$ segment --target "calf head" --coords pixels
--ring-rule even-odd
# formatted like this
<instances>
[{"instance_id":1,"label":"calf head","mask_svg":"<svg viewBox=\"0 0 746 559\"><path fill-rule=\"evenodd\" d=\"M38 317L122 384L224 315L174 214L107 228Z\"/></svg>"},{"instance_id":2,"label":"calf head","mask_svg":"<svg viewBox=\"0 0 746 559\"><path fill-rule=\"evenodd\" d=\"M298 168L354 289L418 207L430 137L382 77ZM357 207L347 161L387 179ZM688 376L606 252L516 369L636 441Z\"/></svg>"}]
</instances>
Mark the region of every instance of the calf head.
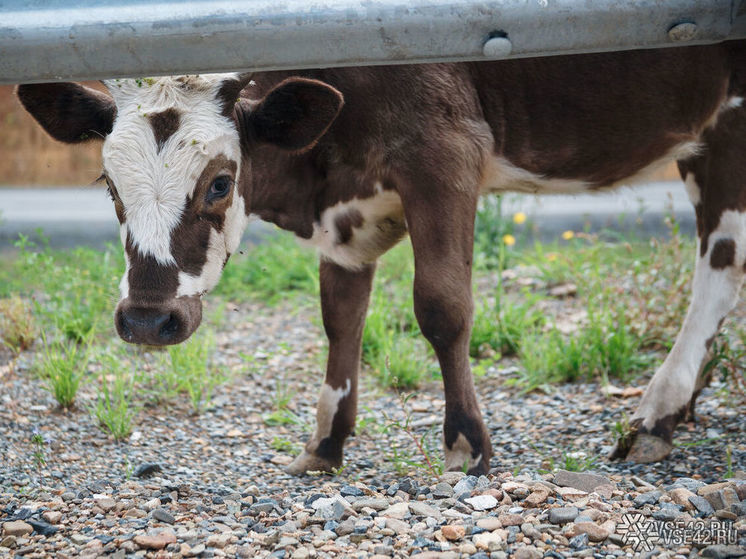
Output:
<instances>
[{"instance_id":1,"label":"calf head","mask_svg":"<svg viewBox=\"0 0 746 559\"><path fill-rule=\"evenodd\" d=\"M127 342L157 345L176 344L190 337L201 321L201 296L216 285L229 255L237 249L251 209L251 147L263 141L294 152L311 148L333 122L342 105L341 93L318 81L296 78L285 80L259 100L239 99L242 90L249 84L249 75L224 74L130 80L104 81L110 95L73 83L61 83L18 86L18 96L24 106L55 139L72 144L96 138L103 139L103 171L120 225L120 236L125 249L126 270L120 284L121 299L116 309L115 322L118 333Z\"/></svg>"}]
</instances>

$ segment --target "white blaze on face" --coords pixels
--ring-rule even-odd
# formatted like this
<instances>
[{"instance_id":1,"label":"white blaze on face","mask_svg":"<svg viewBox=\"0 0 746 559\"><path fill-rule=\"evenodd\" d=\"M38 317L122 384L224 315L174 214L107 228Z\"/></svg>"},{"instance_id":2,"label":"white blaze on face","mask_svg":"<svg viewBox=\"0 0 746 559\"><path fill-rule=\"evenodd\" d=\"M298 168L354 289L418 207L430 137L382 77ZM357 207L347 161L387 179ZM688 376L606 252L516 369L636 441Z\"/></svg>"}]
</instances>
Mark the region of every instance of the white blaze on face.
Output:
<instances>
[{"instance_id":1,"label":"white blaze on face","mask_svg":"<svg viewBox=\"0 0 746 559\"><path fill-rule=\"evenodd\" d=\"M117 116L112 132L105 140L102 152L104 167L124 206L125 221L121 233L123 244L129 239L135 249L143 256L152 256L160 264L168 266L177 265L171 250L171 235L180 222L188 200L193 194L197 181L208 162L221 155L237 163L232 204L226 214L222 232L211 230L206 264L198 277L180 272L179 296L197 294L215 286L228 252L236 250L246 223L243 200L237 189L240 173L241 153L238 133L232 120L222 114L222 107L215 94L225 80L234 74L197 76L176 79L171 77L142 80L113 80L105 82L117 104ZM178 126L162 145L158 146L149 116L168 110L173 109L179 116ZM128 294L126 274L120 286L123 298Z\"/></svg>"}]
</instances>

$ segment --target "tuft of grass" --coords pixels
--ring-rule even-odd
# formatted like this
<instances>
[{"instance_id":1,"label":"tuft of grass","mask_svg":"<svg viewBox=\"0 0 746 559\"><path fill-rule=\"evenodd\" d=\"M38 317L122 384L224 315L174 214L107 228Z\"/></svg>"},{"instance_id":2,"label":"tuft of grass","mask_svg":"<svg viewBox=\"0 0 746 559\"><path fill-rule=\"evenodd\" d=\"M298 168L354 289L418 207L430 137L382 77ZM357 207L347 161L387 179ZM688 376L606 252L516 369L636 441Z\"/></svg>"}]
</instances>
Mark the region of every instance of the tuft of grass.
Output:
<instances>
[{"instance_id":1,"label":"tuft of grass","mask_svg":"<svg viewBox=\"0 0 746 559\"><path fill-rule=\"evenodd\" d=\"M544 324L544 315L534 307L539 298L525 290L522 294L522 301L508 303L500 286L496 291L496 295L494 304L484 301L476 307L470 343L470 354L473 358L485 354L486 347L505 356L517 354L523 340L528 334Z\"/></svg>"},{"instance_id":2,"label":"tuft of grass","mask_svg":"<svg viewBox=\"0 0 746 559\"><path fill-rule=\"evenodd\" d=\"M126 439L132 432L133 421L138 411L138 406L134 403L135 391L135 376L133 372L128 370L117 356L110 354L105 354L101 357L102 369L100 377L100 392L95 404L91 410L101 426L105 427L116 441Z\"/></svg>"},{"instance_id":3,"label":"tuft of grass","mask_svg":"<svg viewBox=\"0 0 746 559\"><path fill-rule=\"evenodd\" d=\"M269 426L286 425L304 425L303 419L288 407L295 393L285 384L278 381L272 403L274 410L263 416L264 423Z\"/></svg>"},{"instance_id":4,"label":"tuft of grass","mask_svg":"<svg viewBox=\"0 0 746 559\"><path fill-rule=\"evenodd\" d=\"M0 341L14 353L18 353L29 348L35 340L37 335L37 329L36 322L32 314L30 305L19 296L15 295L5 299L0 299Z\"/></svg>"},{"instance_id":5,"label":"tuft of grass","mask_svg":"<svg viewBox=\"0 0 746 559\"><path fill-rule=\"evenodd\" d=\"M90 344L81 345L66 341L47 343L46 336L42 336L43 345L38 356L41 360L36 363L36 370L38 374L45 382L45 388L51 392L61 407L66 409L73 406L81 381L86 373L90 358Z\"/></svg>"},{"instance_id":6,"label":"tuft of grass","mask_svg":"<svg viewBox=\"0 0 746 559\"><path fill-rule=\"evenodd\" d=\"M227 380L227 376L220 370L211 366L210 361L210 356L214 348L214 337L211 331L207 331L201 335L194 336L188 341L179 345L168 347L169 362L165 366L166 372L163 379L167 395L176 392L186 393L189 397L194 413L202 413L210 401L215 387Z\"/></svg>"},{"instance_id":7,"label":"tuft of grass","mask_svg":"<svg viewBox=\"0 0 746 559\"><path fill-rule=\"evenodd\" d=\"M279 232L244 254L234 255L224 269L220 282L214 292L232 301L260 300L269 304L275 304L297 294L318 295L318 267L316 255L311 251L300 246L291 234Z\"/></svg>"}]
</instances>

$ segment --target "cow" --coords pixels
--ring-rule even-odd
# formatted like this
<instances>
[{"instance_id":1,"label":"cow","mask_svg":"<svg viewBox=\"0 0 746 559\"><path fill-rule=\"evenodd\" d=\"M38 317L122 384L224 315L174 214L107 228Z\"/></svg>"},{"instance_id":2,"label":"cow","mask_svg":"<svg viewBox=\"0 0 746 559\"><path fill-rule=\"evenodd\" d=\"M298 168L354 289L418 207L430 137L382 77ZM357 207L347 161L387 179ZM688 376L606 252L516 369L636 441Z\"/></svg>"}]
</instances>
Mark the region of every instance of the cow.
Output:
<instances>
[{"instance_id":1,"label":"cow","mask_svg":"<svg viewBox=\"0 0 746 559\"><path fill-rule=\"evenodd\" d=\"M118 333L126 342L159 345L180 343L194 332L201 319L201 297L216 284L251 214L289 231L320 252L320 299L329 355L318 404L316 430L289 468L289 472L331 471L342 464L343 444L355 425L362 334L377 258L409 234L415 255L414 310L423 335L433 347L441 366L446 402L443 430L445 469L487 473L493 451L472 380L468 351L472 317L471 275L475 214L480 194L487 192L569 193L592 192L635 181L668 162L676 161L695 211L698 243L690 307L673 348L650 382L631 421L631 433L616 447L614 456L640 462L660 461L671 451L674 428L686 415L704 381L700 373L720 324L737 301L746 266L746 40L714 45L492 61L105 80L109 95L74 83L25 84L18 87L18 99L52 137L69 144L101 137L104 173L120 225L126 265L114 318Z\"/></svg>"}]
</instances>

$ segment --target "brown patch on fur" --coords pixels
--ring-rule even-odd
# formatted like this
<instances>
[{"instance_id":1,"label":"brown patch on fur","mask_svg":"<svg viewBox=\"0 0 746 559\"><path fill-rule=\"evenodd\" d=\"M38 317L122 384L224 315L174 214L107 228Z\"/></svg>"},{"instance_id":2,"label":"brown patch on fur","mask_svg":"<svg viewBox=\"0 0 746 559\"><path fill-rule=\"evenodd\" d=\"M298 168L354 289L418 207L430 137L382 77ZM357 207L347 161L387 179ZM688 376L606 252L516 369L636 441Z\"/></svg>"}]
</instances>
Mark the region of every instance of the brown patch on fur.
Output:
<instances>
[{"instance_id":1,"label":"brown patch on fur","mask_svg":"<svg viewBox=\"0 0 746 559\"><path fill-rule=\"evenodd\" d=\"M358 228L362 226L364 222L362 214L357 209L350 209L345 214L338 216L335 220L335 226L338 232L338 237L337 244L346 244L352 239L353 233L353 228Z\"/></svg>"},{"instance_id":2,"label":"brown patch on fur","mask_svg":"<svg viewBox=\"0 0 746 559\"><path fill-rule=\"evenodd\" d=\"M713 269L720 270L731 266L734 264L736 247L734 239L719 239L713 247L710 260L710 265Z\"/></svg>"},{"instance_id":3,"label":"brown patch on fur","mask_svg":"<svg viewBox=\"0 0 746 559\"><path fill-rule=\"evenodd\" d=\"M157 150L160 152L163 146L170 137L178 130L180 123L180 112L174 108L170 108L161 112L148 114L148 120L153 130L157 145Z\"/></svg>"},{"instance_id":4,"label":"brown patch on fur","mask_svg":"<svg viewBox=\"0 0 746 559\"><path fill-rule=\"evenodd\" d=\"M175 297L178 286L178 267L160 264L152 255L144 256L133 243L128 233L126 240L125 247L129 260L130 267L128 275L129 291L129 298L135 306L142 306L154 304Z\"/></svg>"},{"instance_id":5,"label":"brown patch on fur","mask_svg":"<svg viewBox=\"0 0 746 559\"><path fill-rule=\"evenodd\" d=\"M216 97L222 108L222 114L227 117L231 117L234 111L234 108L240 97L241 91L247 86L251 79L252 73L242 73L235 79L229 79L224 81L221 85L217 93Z\"/></svg>"},{"instance_id":6,"label":"brown patch on fur","mask_svg":"<svg viewBox=\"0 0 746 559\"><path fill-rule=\"evenodd\" d=\"M171 252L178 265L179 269L193 276L199 276L207 259L211 229L221 232L224 225L225 213L232 203L233 197L233 187L225 197L208 202L206 196L214 179L221 174L230 175L233 180L237 169L237 163L221 154L209 161L197 180L193 195L188 201L178 226L174 229L171 235Z\"/></svg>"}]
</instances>

